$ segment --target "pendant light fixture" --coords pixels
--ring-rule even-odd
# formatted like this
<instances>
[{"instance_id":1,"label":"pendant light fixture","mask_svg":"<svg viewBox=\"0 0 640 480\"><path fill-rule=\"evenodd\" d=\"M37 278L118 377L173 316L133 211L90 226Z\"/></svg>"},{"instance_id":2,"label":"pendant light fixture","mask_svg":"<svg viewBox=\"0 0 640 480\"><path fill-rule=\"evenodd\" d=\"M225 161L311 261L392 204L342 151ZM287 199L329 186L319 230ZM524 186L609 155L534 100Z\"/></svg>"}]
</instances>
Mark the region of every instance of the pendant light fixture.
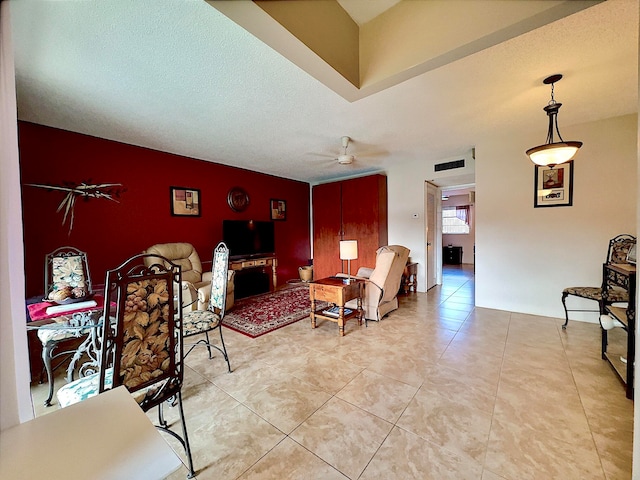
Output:
<instances>
[{"instance_id":1,"label":"pendant light fixture","mask_svg":"<svg viewBox=\"0 0 640 480\"><path fill-rule=\"evenodd\" d=\"M558 128L557 119L558 112L562 104L555 101L554 94L554 84L563 78L561 74L555 74L543 80L543 84L551 84L551 99L548 104L544 109L548 116L549 122L547 137L545 144L528 149L526 153L535 164L543 166L553 166L567 162L573 158L577 151L582 146L582 142L576 141L564 141L561 136ZM554 129L557 134L559 142L554 142Z\"/></svg>"}]
</instances>

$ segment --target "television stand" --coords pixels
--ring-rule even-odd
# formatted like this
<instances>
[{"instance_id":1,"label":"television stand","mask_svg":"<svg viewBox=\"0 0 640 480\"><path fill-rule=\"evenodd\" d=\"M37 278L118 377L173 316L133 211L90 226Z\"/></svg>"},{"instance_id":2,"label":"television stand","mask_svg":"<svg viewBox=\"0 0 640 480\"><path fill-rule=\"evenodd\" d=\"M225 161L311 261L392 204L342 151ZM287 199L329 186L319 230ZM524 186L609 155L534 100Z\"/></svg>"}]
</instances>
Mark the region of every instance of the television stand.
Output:
<instances>
[{"instance_id":1,"label":"television stand","mask_svg":"<svg viewBox=\"0 0 640 480\"><path fill-rule=\"evenodd\" d=\"M264 257L235 259L229 261L229 269L233 270L240 274L235 276L236 288L236 292L238 289L237 280L242 281L242 274L239 272L244 272L248 273L253 272L263 272L268 274L270 270L269 283L269 291L274 291L277 286L277 258L274 256L268 256Z\"/></svg>"}]
</instances>

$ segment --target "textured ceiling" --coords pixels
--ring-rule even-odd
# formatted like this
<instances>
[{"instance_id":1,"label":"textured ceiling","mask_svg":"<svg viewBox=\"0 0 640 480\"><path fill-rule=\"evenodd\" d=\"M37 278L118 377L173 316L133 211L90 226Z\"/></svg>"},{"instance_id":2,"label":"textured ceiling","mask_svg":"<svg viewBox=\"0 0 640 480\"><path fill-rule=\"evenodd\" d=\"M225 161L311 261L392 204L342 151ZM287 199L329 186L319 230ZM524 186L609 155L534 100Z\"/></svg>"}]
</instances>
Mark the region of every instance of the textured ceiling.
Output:
<instances>
[{"instance_id":1,"label":"textured ceiling","mask_svg":"<svg viewBox=\"0 0 640 480\"><path fill-rule=\"evenodd\" d=\"M67 2L52 0L11 0L19 116L22 120L191 157L310 182L382 170L402 162L441 161L467 153L484 138L519 130L539 131L541 144L546 131L546 118L542 109L549 99L549 90L541 80L553 72L566 75L556 87L556 98L564 104L559 121L563 126L637 112L638 76L638 0L610 0L435 69L351 103L202 0L126 0ZM343 134L354 139L348 151L358 158L351 166L340 166L333 159L339 152Z\"/></svg>"}]
</instances>

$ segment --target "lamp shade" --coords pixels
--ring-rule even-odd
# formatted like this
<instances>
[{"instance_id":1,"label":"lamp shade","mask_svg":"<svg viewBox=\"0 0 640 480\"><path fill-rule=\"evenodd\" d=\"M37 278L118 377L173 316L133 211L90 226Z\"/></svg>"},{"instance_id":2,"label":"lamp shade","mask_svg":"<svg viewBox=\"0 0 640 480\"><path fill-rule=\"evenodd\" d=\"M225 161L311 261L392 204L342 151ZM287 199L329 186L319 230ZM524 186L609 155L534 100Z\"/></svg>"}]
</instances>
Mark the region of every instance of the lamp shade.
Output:
<instances>
[{"instance_id":1,"label":"lamp shade","mask_svg":"<svg viewBox=\"0 0 640 480\"><path fill-rule=\"evenodd\" d=\"M572 141L567 142L560 142L543 145L529 149L526 153L535 164L542 166L562 164L572 159L576 153L578 149L582 146L582 142Z\"/></svg>"},{"instance_id":2,"label":"lamp shade","mask_svg":"<svg viewBox=\"0 0 640 480\"><path fill-rule=\"evenodd\" d=\"M357 245L357 240L347 240L345 241L340 241L340 260L352 260L358 258Z\"/></svg>"}]
</instances>

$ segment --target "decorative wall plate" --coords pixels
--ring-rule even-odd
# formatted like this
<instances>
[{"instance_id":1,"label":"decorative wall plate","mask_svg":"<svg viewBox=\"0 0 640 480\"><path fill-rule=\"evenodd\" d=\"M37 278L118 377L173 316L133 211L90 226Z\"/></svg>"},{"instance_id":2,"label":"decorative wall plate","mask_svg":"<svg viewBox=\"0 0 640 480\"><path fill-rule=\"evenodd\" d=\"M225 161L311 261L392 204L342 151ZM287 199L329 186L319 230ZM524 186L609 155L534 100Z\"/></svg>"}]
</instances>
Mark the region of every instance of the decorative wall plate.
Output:
<instances>
[{"instance_id":1,"label":"decorative wall plate","mask_svg":"<svg viewBox=\"0 0 640 480\"><path fill-rule=\"evenodd\" d=\"M234 211L238 212L242 212L248 207L249 203L249 197L246 191L239 187L232 187L229 192L227 199L229 207Z\"/></svg>"}]
</instances>

